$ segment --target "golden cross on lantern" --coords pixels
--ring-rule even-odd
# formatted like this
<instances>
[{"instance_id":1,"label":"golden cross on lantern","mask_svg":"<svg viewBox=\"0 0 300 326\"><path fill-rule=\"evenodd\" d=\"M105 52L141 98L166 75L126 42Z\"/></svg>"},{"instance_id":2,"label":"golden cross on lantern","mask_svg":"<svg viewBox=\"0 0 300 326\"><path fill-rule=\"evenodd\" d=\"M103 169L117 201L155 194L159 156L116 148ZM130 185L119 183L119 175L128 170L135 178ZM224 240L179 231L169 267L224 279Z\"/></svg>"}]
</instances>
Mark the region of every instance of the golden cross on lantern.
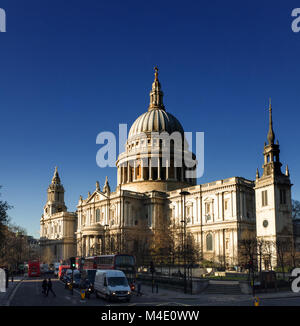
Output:
<instances>
[{"instance_id":1,"label":"golden cross on lantern","mask_svg":"<svg viewBox=\"0 0 300 326\"><path fill-rule=\"evenodd\" d=\"M154 67L155 73L155 80L159 79L158 78L158 67L156 66Z\"/></svg>"}]
</instances>

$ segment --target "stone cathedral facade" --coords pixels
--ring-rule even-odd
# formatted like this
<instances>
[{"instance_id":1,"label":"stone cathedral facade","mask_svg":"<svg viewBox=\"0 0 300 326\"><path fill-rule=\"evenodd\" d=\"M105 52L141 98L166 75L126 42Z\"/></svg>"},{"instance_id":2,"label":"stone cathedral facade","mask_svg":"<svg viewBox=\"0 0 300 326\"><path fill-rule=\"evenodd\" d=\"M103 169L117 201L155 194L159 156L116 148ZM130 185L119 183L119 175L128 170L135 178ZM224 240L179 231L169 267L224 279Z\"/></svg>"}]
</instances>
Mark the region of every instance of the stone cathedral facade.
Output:
<instances>
[{"instance_id":1,"label":"stone cathedral facade","mask_svg":"<svg viewBox=\"0 0 300 326\"><path fill-rule=\"evenodd\" d=\"M102 190L98 181L93 193L89 193L86 198L80 196L76 213L67 213L63 198L64 191L60 183L57 170L48 191L48 199L41 221L41 237L43 246L58 245L62 259L68 258L73 251L78 256L91 256L105 252L116 253L121 247L122 252L139 247L141 242L164 223L174 221L180 224L182 220L183 203L181 191L189 192L185 197L185 218L186 228L193 236L203 259L220 262L230 266L239 264L240 245L245 233L256 233L257 237L274 241L281 237L292 238L292 223L291 184L288 168L282 174L279 156L279 144L275 142L272 118L272 109L270 104L270 117L269 130L263 153L263 170L261 178L257 169L256 180L250 180L240 177L234 177L199 185L185 172L193 170L186 160L180 167L175 163L181 153L186 152L193 161L197 158L184 146L185 140L183 127L173 115L167 111L163 103L163 95L156 68L155 77L150 94L150 104L147 111L138 117L130 129L124 152L120 154L117 160L117 188L112 192L107 177ZM182 135L182 144L172 144L167 162L162 154L163 144L158 135L163 132L170 134L176 132Z\"/></svg>"}]
</instances>

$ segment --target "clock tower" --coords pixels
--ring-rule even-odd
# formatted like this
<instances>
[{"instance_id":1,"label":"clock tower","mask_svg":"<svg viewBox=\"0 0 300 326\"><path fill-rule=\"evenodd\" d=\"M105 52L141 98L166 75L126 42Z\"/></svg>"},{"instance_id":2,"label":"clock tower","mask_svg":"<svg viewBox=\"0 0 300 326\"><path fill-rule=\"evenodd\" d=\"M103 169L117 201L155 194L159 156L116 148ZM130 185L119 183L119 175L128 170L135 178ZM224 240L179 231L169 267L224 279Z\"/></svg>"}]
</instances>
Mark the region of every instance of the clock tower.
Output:
<instances>
[{"instance_id":1,"label":"clock tower","mask_svg":"<svg viewBox=\"0 0 300 326\"><path fill-rule=\"evenodd\" d=\"M291 185L289 171L287 166L284 175L281 170L282 165L279 158L280 150L278 140L275 143L275 134L273 128L271 100L270 102L269 109L269 129L267 137L268 144L265 143L263 152L264 158L263 171L260 178L258 169L256 173L255 189L256 207L256 231L258 240L264 240L268 252L272 252L271 257L272 261L270 261L270 255L263 261L265 269L277 266L277 250L278 246L287 247L288 244L291 244L293 231L292 224L292 214Z\"/></svg>"}]
</instances>

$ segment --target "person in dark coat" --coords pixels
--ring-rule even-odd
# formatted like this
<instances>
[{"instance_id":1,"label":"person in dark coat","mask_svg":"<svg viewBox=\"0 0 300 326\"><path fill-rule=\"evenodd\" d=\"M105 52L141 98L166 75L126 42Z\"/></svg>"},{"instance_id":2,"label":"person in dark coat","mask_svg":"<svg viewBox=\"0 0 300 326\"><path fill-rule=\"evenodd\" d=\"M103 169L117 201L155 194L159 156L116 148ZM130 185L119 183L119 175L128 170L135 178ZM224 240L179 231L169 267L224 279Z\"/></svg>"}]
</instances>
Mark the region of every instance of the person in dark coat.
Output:
<instances>
[{"instance_id":1,"label":"person in dark coat","mask_svg":"<svg viewBox=\"0 0 300 326\"><path fill-rule=\"evenodd\" d=\"M137 282L137 296L141 296L142 295L141 288L141 282L139 279Z\"/></svg>"},{"instance_id":2,"label":"person in dark coat","mask_svg":"<svg viewBox=\"0 0 300 326\"><path fill-rule=\"evenodd\" d=\"M10 287L9 286L9 271L5 266L4 268L6 279L6 288Z\"/></svg>"},{"instance_id":3,"label":"person in dark coat","mask_svg":"<svg viewBox=\"0 0 300 326\"><path fill-rule=\"evenodd\" d=\"M48 297L49 290L54 296L55 298L56 296L56 295L53 290L52 287L52 282L50 277L48 280L47 289L46 297L47 295Z\"/></svg>"},{"instance_id":4,"label":"person in dark coat","mask_svg":"<svg viewBox=\"0 0 300 326\"><path fill-rule=\"evenodd\" d=\"M48 286L47 279L44 279L42 283L42 289L43 289L42 293L46 295Z\"/></svg>"}]
</instances>

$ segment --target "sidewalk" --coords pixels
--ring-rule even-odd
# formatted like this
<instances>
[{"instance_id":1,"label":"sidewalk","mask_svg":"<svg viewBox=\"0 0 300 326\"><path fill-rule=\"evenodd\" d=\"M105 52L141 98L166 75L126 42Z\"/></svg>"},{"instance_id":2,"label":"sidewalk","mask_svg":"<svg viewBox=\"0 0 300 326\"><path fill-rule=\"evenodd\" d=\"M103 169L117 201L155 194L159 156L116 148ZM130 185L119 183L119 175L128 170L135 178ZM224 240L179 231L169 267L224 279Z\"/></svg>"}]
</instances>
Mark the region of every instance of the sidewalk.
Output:
<instances>
[{"instance_id":1,"label":"sidewalk","mask_svg":"<svg viewBox=\"0 0 300 326\"><path fill-rule=\"evenodd\" d=\"M237 301L240 300L252 300L253 298L252 294L234 294L230 295L218 294L206 294L202 293L198 294L194 294L184 293L182 289L174 290L176 289L170 289L159 287L158 289L158 293L156 293L156 287L153 288L153 294L152 291L152 286L147 284L148 285L142 284L141 290L142 296L157 299L191 299L191 300L199 298L206 298L210 300L220 300L224 299ZM261 299L270 299L298 297L300 298L300 293L295 293L291 291L277 291L279 292L263 293L258 293L255 295Z\"/></svg>"},{"instance_id":2,"label":"sidewalk","mask_svg":"<svg viewBox=\"0 0 300 326\"><path fill-rule=\"evenodd\" d=\"M157 298L157 297L164 298L172 297L173 299L176 298L188 298L193 299L198 296L198 295L186 293L183 292L183 288L182 290L178 289L179 290L169 289L158 286L158 294L156 291L156 286L154 286L152 294L152 286L147 284L142 284L141 290L142 294L142 296Z\"/></svg>"},{"instance_id":3,"label":"sidewalk","mask_svg":"<svg viewBox=\"0 0 300 326\"><path fill-rule=\"evenodd\" d=\"M299 297L300 299L300 292L296 293L295 293L291 291L277 291L279 292L265 293L257 293L257 295L256 296L263 299L275 299L284 298Z\"/></svg>"},{"instance_id":4,"label":"sidewalk","mask_svg":"<svg viewBox=\"0 0 300 326\"><path fill-rule=\"evenodd\" d=\"M11 277L9 280L9 286L6 290L6 292L0 292L0 306L8 306L9 304L9 300L12 295L16 289L16 288L24 278L25 277L19 276L18 276L14 278L14 282L11 282Z\"/></svg>"}]
</instances>

